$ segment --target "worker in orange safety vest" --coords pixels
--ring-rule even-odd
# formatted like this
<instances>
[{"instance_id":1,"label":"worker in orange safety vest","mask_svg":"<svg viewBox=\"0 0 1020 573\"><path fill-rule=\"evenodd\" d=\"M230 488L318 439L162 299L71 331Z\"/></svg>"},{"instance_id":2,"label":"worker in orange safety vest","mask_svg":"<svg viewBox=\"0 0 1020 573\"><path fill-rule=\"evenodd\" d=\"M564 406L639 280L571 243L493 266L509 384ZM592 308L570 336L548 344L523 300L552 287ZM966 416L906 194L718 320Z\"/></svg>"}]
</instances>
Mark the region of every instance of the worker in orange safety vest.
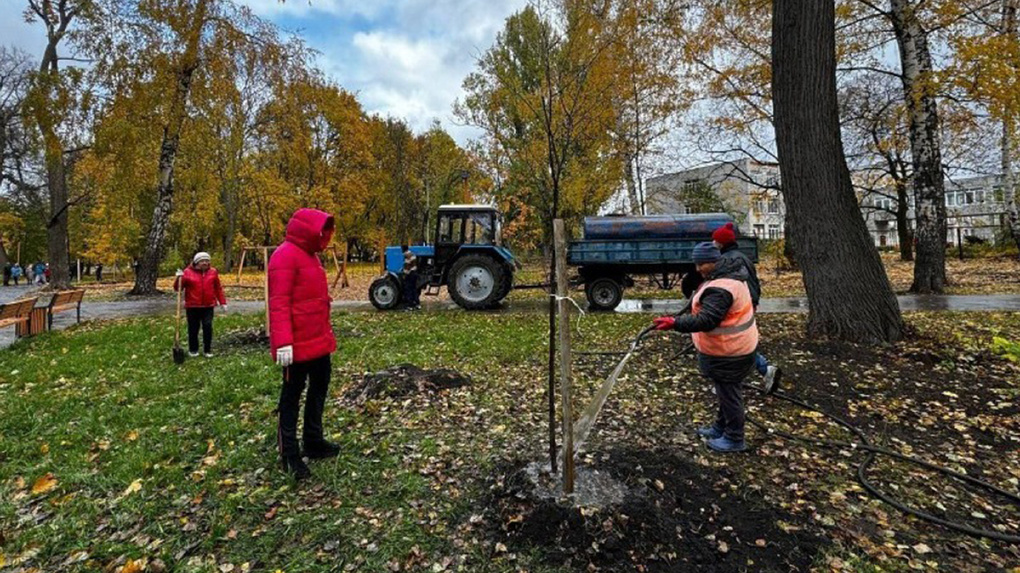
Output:
<instances>
[{"instance_id":1,"label":"worker in orange safety vest","mask_svg":"<svg viewBox=\"0 0 1020 573\"><path fill-rule=\"evenodd\" d=\"M655 318L654 325L657 330L674 330L691 334L698 356L699 368L702 374L713 382L719 402L717 418L713 425L700 428L696 433L707 439L708 448L721 452L737 452L746 450L744 435L745 414L742 391L742 382L755 368L755 359L759 338L751 295L747 284L746 269L735 261L723 258L718 248L711 242L697 244L692 254L697 270L705 279L693 296L690 314Z\"/></svg>"}]
</instances>

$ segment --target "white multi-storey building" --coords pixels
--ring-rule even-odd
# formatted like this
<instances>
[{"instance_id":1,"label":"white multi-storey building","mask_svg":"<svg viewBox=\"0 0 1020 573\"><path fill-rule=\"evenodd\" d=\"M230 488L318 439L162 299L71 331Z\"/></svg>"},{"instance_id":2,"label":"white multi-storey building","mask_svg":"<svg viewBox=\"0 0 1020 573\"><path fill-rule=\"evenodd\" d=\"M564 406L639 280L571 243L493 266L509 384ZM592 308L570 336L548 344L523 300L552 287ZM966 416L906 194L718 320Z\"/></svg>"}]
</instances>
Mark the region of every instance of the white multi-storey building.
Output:
<instances>
[{"instance_id":1,"label":"white multi-storey building","mask_svg":"<svg viewBox=\"0 0 1020 573\"><path fill-rule=\"evenodd\" d=\"M780 177L778 165L745 159L739 161L713 164L648 179L646 186L646 209L649 214L684 214L692 212L684 203L684 199L699 187L707 186L711 188L737 222L743 232L764 239L778 239L784 236L785 206L779 189Z\"/></svg>"},{"instance_id":2,"label":"white multi-storey building","mask_svg":"<svg viewBox=\"0 0 1020 573\"><path fill-rule=\"evenodd\" d=\"M778 165L745 160L713 164L648 179L646 209L649 214L691 213L683 201L699 188L709 187L722 202L726 209L737 221L742 231L764 239L778 239L784 236L785 206L779 188L780 178ZM989 241L995 240L1013 195L1003 189L1000 175L959 179L946 179L947 243L952 243L969 236ZM859 198L863 217L876 246L898 246L894 193L862 193ZM911 196L907 217L912 226L914 218L914 204Z\"/></svg>"}]
</instances>

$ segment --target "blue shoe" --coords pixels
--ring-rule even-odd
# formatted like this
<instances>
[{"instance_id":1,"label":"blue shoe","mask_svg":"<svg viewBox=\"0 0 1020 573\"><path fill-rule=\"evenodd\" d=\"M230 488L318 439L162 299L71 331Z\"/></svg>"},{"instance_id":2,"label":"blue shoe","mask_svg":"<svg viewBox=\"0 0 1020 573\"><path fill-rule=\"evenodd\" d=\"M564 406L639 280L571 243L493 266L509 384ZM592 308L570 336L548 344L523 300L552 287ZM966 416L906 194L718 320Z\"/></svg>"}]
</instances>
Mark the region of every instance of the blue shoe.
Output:
<instances>
[{"instance_id":1,"label":"blue shoe","mask_svg":"<svg viewBox=\"0 0 1020 573\"><path fill-rule=\"evenodd\" d=\"M706 442L708 447L713 450L718 452L729 453L741 452L746 450L746 444L743 440L739 441L736 441L724 436L713 439L711 439Z\"/></svg>"},{"instance_id":2,"label":"blue shoe","mask_svg":"<svg viewBox=\"0 0 1020 573\"><path fill-rule=\"evenodd\" d=\"M709 439L717 439L723 436L723 431L717 427L713 425L714 426L707 426L696 429L696 434L701 437Z\"/></svg>"}]
</instances>

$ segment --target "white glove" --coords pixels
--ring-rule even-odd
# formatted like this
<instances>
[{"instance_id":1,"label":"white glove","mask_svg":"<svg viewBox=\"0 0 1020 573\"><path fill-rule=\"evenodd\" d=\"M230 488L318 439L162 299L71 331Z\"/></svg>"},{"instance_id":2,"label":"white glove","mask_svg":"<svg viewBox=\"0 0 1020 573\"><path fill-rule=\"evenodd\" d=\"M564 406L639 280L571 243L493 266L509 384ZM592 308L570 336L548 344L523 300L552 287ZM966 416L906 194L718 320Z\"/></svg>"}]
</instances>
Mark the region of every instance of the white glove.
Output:
<instances>
[{"instance_id":1,"label":"white glove","mask_svg":"<svg viewBox=\"0 0 1020 573\"><path fill-rule=\"evenodd\" d=\"M178 268L175 274L176 277L182 277L184 274L182 270Z\"/></svg>"},{"instance_id":2,"label":"white glove","mask_svg":"<svg viewBox=\"0 0 1020 573\"><path fill-rule=\"evenodd\" d=\"M276 354L276 361L279 366L286 367L290 366L293 362L293 346L289 345L278 348Z\"/></svg>"},{"instance_id":3,"label":"white glove","mask_svg":"<svg viewBox=\"0 0 1020 573\"><path fill-rule=\"evenodd\" d=\"M223 312L227 312L228 308L228 305L226 304L222 304L221 307Z\"/></svg>"}]
</instances>

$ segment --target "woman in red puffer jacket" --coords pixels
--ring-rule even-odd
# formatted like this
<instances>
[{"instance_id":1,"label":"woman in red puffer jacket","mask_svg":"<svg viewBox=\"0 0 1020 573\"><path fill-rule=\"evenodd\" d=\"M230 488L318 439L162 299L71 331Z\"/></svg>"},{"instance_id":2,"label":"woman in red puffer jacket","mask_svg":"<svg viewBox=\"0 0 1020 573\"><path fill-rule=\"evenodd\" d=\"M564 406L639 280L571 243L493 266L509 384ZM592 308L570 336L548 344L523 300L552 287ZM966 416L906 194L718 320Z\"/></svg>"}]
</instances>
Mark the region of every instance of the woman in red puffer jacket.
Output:
<instances>
[{"instance_id":1,"label":"woman in red puffer jacket","mask_svg":"<svg viewBox=\"0 0 1020 573\"><path fill-rule=\"evenodd\" d=\"M297 423L301 395L308 380L303 431L304 454L311 459L333 457L339 454L339 447L325 440L322 423L322 418L331 372L330 354L337 348L330 320L330 299L326 272L317 256L331 241L334 229L334 218L325 212L311 209L298 209L287 224L285 241L275 250L268 264L269 302L269 329L271 353L274 359L283 369L283 383L279 405L278 444L284 470L298 479L308 478L312 474L302 459L297 440Z\"/></svg>"},{"instance_id":2,"label":"woman in red puffer jacket","mask_svg":"<svg viewBox=\"0 0 1020 573\"><path fill-rule=\"evenodd\" d=\"M188 328L189 354L193 357L197 357L199 352L198 333L201 327L205 357L211 357L212 327L214 309L218 304L226 311L227 303L223 288L216 269L211 266L210 254L200 251L194 256L192 265L188 266L184 271L178 270L174 284L174 290L178 291L183 285Z\"/></svg>"}]
</instances>

